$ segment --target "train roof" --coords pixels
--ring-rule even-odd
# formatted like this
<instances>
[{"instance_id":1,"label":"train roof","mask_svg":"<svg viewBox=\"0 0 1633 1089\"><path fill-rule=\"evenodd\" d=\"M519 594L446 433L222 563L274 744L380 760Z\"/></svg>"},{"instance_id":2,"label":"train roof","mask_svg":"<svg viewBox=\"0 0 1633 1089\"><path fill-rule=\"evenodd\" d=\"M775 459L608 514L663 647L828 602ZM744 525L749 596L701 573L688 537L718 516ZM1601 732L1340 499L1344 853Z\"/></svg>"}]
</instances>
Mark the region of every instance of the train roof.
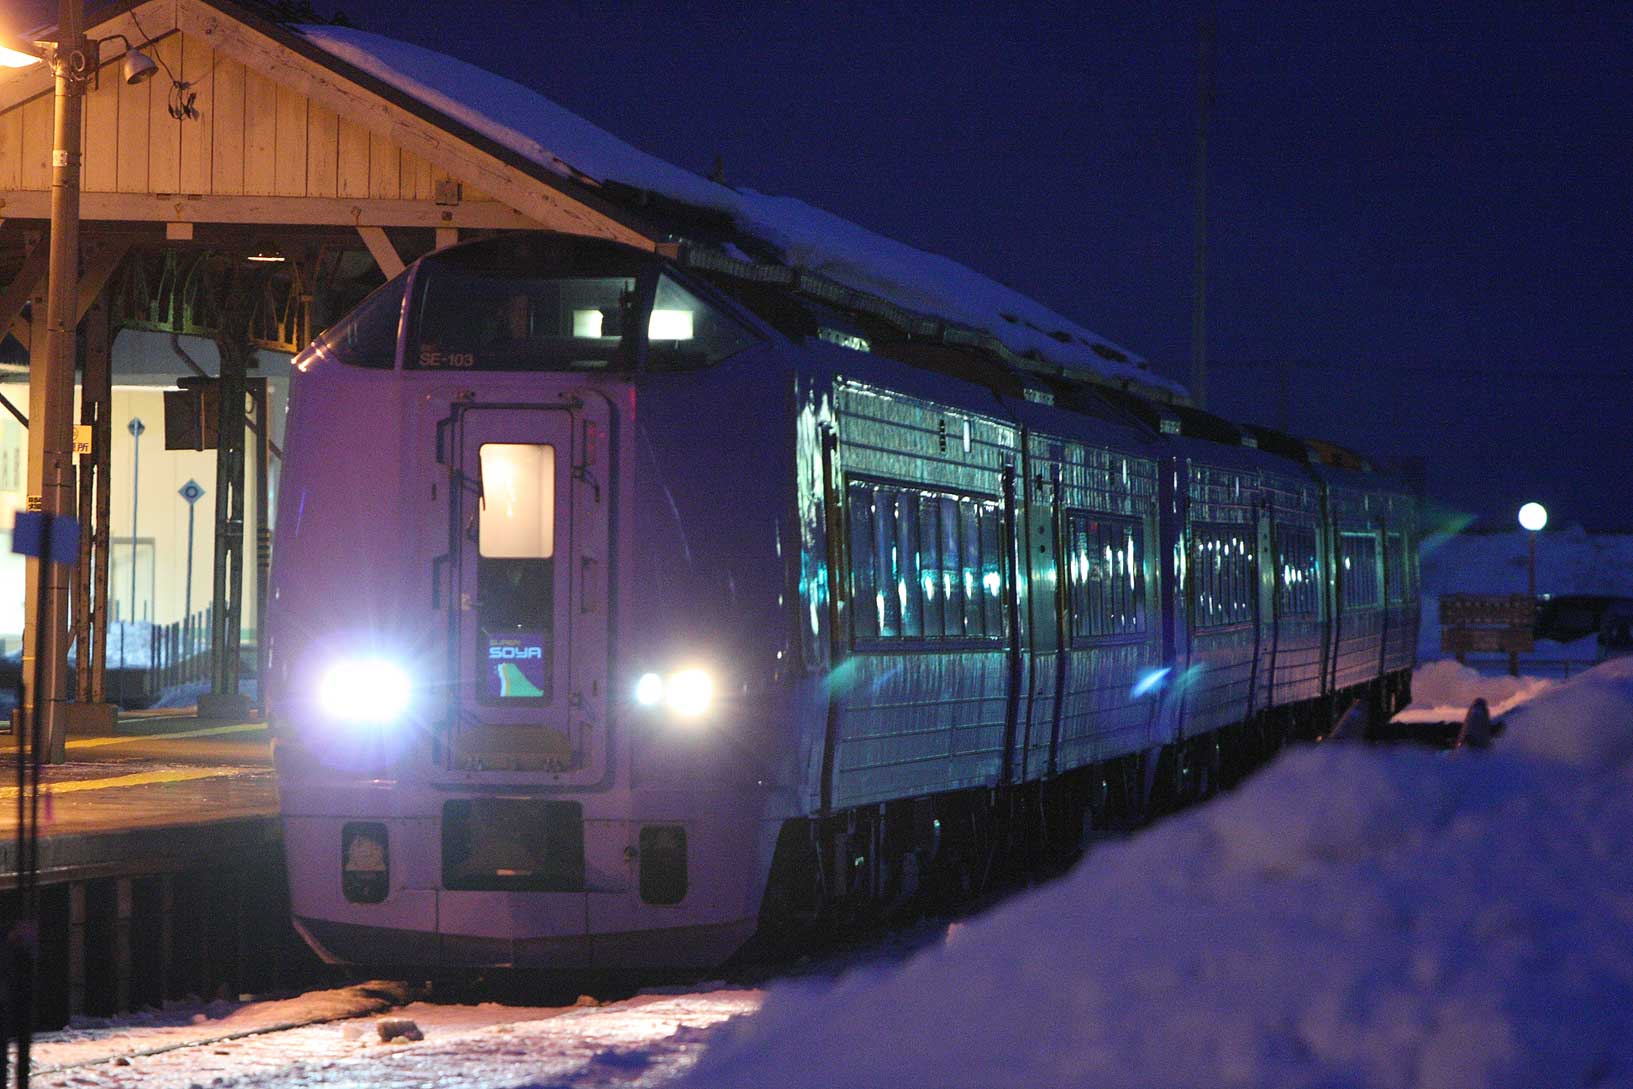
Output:
<instances>
[{"instance_id":1,"label":"train roof","mask_svg":"<svg viewBox=\"0 0 1633 1089\"><path fill-rule=\"evenodd\" d=\"M324 53L387 84L458 127L473 130L557 177L595 191L601 198L626 203L690 244L713 246L719 259L758 269L793 270L909 314L989 338L1017 357L1058 371L1137 386L1165 399L1186 396L1182 386L1150 371L1139 356L1086 329L1020 293L947 258L917 250L790 197L764 194L707 179L636 149L529 88L444 54L369 32L336 26L302 25L293 29Z\"/></svg>"}]
</instances>

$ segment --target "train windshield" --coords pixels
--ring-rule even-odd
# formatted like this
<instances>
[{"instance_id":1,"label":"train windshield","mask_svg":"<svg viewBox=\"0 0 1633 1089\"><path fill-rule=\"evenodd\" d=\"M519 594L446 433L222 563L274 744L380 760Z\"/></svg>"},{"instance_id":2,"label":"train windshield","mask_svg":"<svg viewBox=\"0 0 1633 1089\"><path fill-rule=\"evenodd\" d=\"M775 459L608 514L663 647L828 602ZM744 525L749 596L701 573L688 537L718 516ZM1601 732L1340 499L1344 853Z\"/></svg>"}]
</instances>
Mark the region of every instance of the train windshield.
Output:
<instances>
[{"instance_id":1,"label":"train windshield","mask_svg":"<svg viewBox=\"0 0 1633 1089\"><path fill-rule=\"evenodd\" d=\"M631 370L644 345L647 368L661 371L689 370L709 366L758 342L755 334L719 307L711 304L656 267L650 256L585 240L523 238L496 240L459 247L427 257L415 269L405 337L403 367L413 370L554 371Z\"/></svg>"},{"instance_id":2,"label":"train windshield","mask_svg":"<svg viewBox=\"0 0 1633 1089\"><path fill-rule=\"evenodd\" d=\"M525 270L508 270L434 261L422 265L416 289L420 299L417 327L404 363L409 369L554 370L603 370L621 365L631 354L626 336L638 307L635 275L577 275L541 276Z\"/></svg>"}]
</instances>

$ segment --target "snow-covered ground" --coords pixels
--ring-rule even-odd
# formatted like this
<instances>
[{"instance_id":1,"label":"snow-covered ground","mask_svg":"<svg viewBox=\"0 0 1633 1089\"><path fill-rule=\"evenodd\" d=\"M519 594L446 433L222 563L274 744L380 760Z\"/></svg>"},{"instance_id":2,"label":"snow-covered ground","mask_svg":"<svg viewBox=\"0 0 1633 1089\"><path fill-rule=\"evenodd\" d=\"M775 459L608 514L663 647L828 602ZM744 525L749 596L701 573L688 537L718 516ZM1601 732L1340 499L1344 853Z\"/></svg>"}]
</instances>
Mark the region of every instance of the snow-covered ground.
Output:
<instances>
[{"instance_id":1,"label":"snow-covered ground","mask_svg":"<svg viewBox=\"0 0 1633 1089\"><path fill-rule=\"evenodd\" d=\"M680 994L649 993L601 1006L590 998L568 1007L444 1004L418 1001L391 1008L393 986L368 985L271 1002L227 1003L77 1027L39 1037L33 1054L34 1084L69 1089L184 1089L229 1086L301 1089L318 1086L422 1087L433 1086L488 1087L542 1085L582 1088L668 1083L693 1061L724 1020L755 1011L764 995L758 991L705 986ZM418 1038L383 1039L382 1022L411 1023Z\"/></svg>"},{"instance_id":2,"label":"snow-covered ground","mask_svg":"<svg viewBox=\"0 0 1633 1089\"><path fill-rule=\"evenodd\" d=\"M1633 1085L1633 659L1621 659L1535 692L1510 711L1499 747L1483 754L1337 744L1293 748L1235 792L1091 854L1072 874L955 929L947 942L898 967L859 970L835 984L774 985L759 1016L741 1022L703 1056L685 1086L895 1086L1304 1087L1463 1089Z\"/></svg>"}]
</instances>

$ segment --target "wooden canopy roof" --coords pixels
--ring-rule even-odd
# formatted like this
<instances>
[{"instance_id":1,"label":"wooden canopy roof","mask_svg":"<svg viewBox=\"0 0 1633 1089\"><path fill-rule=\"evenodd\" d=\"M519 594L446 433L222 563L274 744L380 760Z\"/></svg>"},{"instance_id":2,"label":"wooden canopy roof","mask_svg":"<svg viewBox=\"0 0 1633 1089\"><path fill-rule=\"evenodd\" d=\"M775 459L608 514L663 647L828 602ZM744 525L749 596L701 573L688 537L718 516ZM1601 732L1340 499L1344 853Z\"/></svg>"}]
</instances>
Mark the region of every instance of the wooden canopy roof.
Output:
<instances>
[{"instance_id":1,"label":"wooden canopy roof","mask_svg":"<svg viewBox=\"0 0 1633 1089\"><path fill-rule=\"evenodd\" d=\"M85 97L81 214L87 228L117 224L177 240L192 239L194 228L254 230L315 228L358 232L388 274L401 266L384 228L435 228L448 240L461 229L556 229L650 247L660 233L597 192L593 183L555 174L314 46L294 30L229 0L124 0L87 16L87 37L100 40L120 33L162 65L155 78L130 86L119 75L124 47L116 40L104 44L97 77ZM52 79L44 64L22 69L0 69L0 225L41 227L49 215L53 111ZM17 231L0 230L0 283L11 282L23 255ZM177 110L186 97L191 95L191 111Z\"/></svg>"}]
</instances>

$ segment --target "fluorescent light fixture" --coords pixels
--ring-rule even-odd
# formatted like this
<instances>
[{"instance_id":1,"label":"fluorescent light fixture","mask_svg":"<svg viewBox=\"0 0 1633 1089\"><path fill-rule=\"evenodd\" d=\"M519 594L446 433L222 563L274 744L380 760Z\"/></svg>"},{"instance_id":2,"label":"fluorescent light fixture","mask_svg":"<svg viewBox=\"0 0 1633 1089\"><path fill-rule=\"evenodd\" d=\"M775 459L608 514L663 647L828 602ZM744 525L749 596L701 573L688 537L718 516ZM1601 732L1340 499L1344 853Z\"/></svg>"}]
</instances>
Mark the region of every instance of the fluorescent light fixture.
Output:
<instances>
[{"instance_id":1,"label":"fluorescent light fixture","mask_svg":"<svg viewBox=\"0 0 1633 1089\"><path fill-rule=\"evenodd\" d=\"M254 263L282 263L287 260L276 248L263 246L259 248L253 253L246 256L245 260Z\"/></svg>"},{"instance_id":2,"label":"fluorescent light fixture","mask_svg":"<svg viewBox=\"0 0 1633 1089\"><path fill-rule=\"evenodd\" d=\"M648 332L649 340L691 340L694 335L694 313L689 310L665 309L654 309L651 314Z\"/></svg>"},{"instance_id":3,"label":"fluorescent light fixture","mask_svg":"<svg viewBox=\"0 0 1633 1089\"><path fill-rule=\"evenodd\" d=\"M599 338L603 335L604 315L599 309L575 309L572 313L572 335L576 338Z\"/></svg>"}]
</instances>

